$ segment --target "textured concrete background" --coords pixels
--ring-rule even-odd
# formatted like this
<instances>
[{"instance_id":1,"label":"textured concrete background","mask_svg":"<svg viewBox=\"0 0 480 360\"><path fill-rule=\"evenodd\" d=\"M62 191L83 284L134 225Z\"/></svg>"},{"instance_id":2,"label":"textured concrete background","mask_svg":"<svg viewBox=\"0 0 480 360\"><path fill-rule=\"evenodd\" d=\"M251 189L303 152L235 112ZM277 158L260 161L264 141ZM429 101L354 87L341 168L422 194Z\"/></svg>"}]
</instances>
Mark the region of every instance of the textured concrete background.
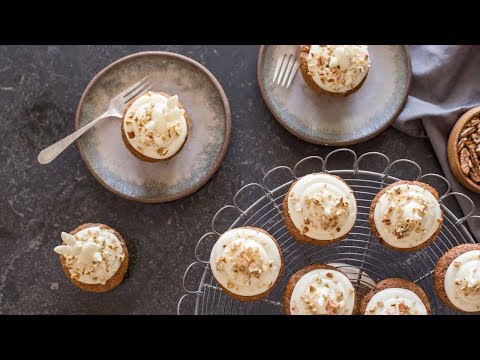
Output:
<instances>
[{"instance_id":1,"label":"textured concrete background","mask_svg":"<svg viewBox=\"0 0 480 360\"><path fill-rule=\"evenodd\" d=\"M183 293L181 286L182 274L193 258L194 246L199 237L208 230L211 219L218 209L231 201L235 191L246 182L260 181L265 172L276 165L292 165L301 158L311 155L325 156L332 149L307 143L292 136L274 119L264 103L257 84L256 69L258 46L1 46L0 51L0 102L1 108L0 139L0 314L174 314L178 299ZM74 114L82 92L92 77L105 66L121 57L141 50L165 50L189 56L209 68L223 86L230 102L233 124L231 141L226 158L216 175L198 192L186 198L167 204L143 204L123 199L104 189L87 170L75 146L71 147L51 164L42 167L36 162L38 151L74 131ZM68 231L85 222L101 222L112 226L126 238L131 255L131 266L125 282L113 291L102 295L85 293L70 284L63 273L53 247L60 243L60 231ZM374 139L351 147L359 154L370 151L381 151L393 159L404 157L417 161L425 172L441 172L428 139L411 138L391 128ZM337 159L335 166L350 166L350 159Z\"/></svg>"}]
</instances>

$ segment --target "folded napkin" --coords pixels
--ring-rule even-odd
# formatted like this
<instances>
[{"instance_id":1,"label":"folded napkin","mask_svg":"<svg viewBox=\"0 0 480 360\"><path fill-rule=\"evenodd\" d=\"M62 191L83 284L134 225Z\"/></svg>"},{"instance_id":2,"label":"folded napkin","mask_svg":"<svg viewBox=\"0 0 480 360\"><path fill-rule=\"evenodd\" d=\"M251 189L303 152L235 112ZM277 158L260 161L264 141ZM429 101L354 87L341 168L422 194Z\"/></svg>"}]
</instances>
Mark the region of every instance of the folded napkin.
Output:
<instances>
[{"instance_id":1,"label":"folded napkin","mask_svg":"<svg viewBox=\"0 0 480 360\"><path fill-rule=\"evenodd\" d=\"M455 45L416 45L409 47L412 64L412 83L409 96L405 107L394 124L395 128L412 136L429 138L446 177L452 185L452 191L457 191L469 196L474 202L477 208L475 214L480 216L480 196L468 190L457 182L450 169L447 157L447 142L450 131L456 121L463 113L472 108L480 105L480 46L468 45L459 46ZM480 218L467 222L475 239L480 242ZM458 199L464 213L469 210L469 206Z\"/></svg>"}]
</instances>

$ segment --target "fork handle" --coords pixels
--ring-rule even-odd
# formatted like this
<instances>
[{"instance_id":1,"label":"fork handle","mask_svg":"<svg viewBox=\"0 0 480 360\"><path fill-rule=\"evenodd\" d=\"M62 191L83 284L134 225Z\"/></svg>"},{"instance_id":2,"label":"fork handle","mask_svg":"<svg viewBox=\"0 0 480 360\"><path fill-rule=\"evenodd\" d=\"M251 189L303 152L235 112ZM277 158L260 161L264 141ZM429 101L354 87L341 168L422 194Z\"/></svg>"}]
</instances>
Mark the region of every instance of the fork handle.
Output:
<instances>
[{"instance_id":1,"label":"fork handle","mask_svg":"<svg viewBox=\"0 0 480 360\"><path fill-rule=\"evenodd\" d=\"M40 164L46 164L52 161L70 145L75 141L87 131L96 125L102 120L106 118L112 116L106 112L100 116L81 128L69 135L46 148L41 151L38 156L37 159Z\"/></svg>"}]
</instances>

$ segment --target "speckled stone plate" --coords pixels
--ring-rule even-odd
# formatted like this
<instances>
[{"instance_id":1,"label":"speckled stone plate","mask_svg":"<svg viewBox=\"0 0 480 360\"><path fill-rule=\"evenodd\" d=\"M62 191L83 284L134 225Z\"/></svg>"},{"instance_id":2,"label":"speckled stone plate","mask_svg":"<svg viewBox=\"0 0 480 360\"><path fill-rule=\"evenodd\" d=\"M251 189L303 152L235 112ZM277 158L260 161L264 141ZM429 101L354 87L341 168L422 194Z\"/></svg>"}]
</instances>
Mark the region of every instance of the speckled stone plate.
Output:
<instances>
[{"instance_id":1,"label":"speckled stone plate","mask_svg":"<svg viewBox=\"0 0 480 360\"><path fill-rule=\"evenodd\" d=\"M198 190L213 176L223 160L229 143L231 127L231 113L225 93L216 79L204 66L193 60L181 55L165 52L142 52L125 57L109 65L94 77L83 94L76 113L75 126L77 130L100 115L107 109L110 99L125 88L148 75L154 80L152 90L178 95L188 114L191 122L188 139L180 153L170 160L164 162L150 163L141 161L132 155L123 143L121 135L121 120L113 118L106 119L79 139L77 143L82 157L88 168L99 182L112 192L129 199L145 202L155 203L171 201L188 195Z\"/></svg>"},{"instance_id":2,"label":"speckled stone plate","mask_svg":"<svg viewBox=\"0 0 480 360\"><path fill-rule=\"evenodd\" d=\"M308 87L299 71L288 89L272 83L275 66L278 57L285 53L299 53L299 45L267 45L260 48L257 68L259 84L263 98L275 117L286 129L299 138L314 143L323 145L342 146L361 142L369 139L377 135L389 126L396 118L403 108L407 98L411 80L411 64L408 51L405 46L389 45L369 45L371 64L368 76L360 89L346 97L334 97L317 93Z\"/></svg>"}]
</instances>

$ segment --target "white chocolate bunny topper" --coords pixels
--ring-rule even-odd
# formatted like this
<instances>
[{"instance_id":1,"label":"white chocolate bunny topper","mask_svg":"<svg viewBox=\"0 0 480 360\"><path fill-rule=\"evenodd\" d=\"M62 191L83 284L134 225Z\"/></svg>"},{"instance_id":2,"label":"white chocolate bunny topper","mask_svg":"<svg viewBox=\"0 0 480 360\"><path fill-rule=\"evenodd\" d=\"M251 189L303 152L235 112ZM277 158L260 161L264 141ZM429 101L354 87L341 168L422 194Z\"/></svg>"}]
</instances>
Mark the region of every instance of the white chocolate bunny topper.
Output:
<instances>
[{"instance_id":1,"label":"white chocolate bunny topper","mask_svg":"<svg viewBox=\"0 0 480 360\"><path fill-rule=\"evenodd\" d=\"M66 257L69 256L76 256L79 263L84 264L95 262L102 262L102 257L99 251L101 248L101 246L95 243L89 242L85 243L83 242L77 241L75 237L63 231L61 234L62 240L68 245L61 245L54 248L55 252Z\"/></svg>"}]
</instances>

